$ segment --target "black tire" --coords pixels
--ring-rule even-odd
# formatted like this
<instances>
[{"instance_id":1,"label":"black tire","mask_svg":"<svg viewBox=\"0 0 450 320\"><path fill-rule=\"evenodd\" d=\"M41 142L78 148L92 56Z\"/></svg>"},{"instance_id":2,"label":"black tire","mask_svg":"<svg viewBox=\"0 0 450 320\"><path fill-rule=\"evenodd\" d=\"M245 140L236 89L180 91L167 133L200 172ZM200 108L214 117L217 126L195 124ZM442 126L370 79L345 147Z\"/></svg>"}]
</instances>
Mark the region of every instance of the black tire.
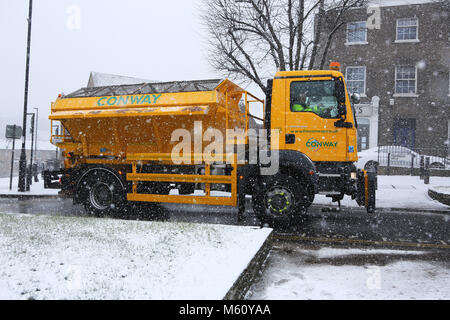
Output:
<instances>
[{"instance_id":1,"label":"black tire","mask_svg":"<svg viewBox=\"0 0 450 320\"><path fill-rule=\"evenodd\" d=\"M265 176L261 179L260 184L256 186L255 191L252 197L253 201L253 208L255 213L262 223L268 223L271 227L288 226L294 218L296 222L301 221L306 217L306 209L310 201L310 197L308 194L307 188L303 187L301 183L289 175L279 173L273 176Z\"/></svg>"},{"instance_id":2,"label":"black tire","mask_svg":"<svg viewBox=\"0 0 450 320\"><path fill-rule=\"evenodd\" d=\"M81 188L79 192L81 192L84 202L84 206L87 213L94 216L99 217L118 214L124 207L126 203L126 195L121 183L113 174L103 170L95 170L88 173L81 183Z\"/></svg>"}]
</instances>

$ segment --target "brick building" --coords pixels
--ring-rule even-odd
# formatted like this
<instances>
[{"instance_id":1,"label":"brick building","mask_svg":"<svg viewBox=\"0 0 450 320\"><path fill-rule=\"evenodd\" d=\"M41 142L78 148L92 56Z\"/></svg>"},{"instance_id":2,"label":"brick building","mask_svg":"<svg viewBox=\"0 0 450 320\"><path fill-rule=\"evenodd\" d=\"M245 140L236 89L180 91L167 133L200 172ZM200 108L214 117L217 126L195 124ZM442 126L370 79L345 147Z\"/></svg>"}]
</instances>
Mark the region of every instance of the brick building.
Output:
<instances>
[{"instance_id":1,"label":"brick building","mask_svg":"<svg viewBox=\"0 0 450 320\"><path fill-rule=\"evenodd\" d=\"M361 104L355 106L358 122L358 146L360 150L381 145L401 145L420 152L438 154L443 156L449 154L450 125L450 63L449 2L428 0L379 0L370 2L368 7L355 8L350 11L343 26L336 32L327 55L328 61L339 61L350 91L361 93ZM336 13L331 10L325 13L330 18ZM326 30L322 33L321 44L325 41Z\"/></svg>"}]
</instances>

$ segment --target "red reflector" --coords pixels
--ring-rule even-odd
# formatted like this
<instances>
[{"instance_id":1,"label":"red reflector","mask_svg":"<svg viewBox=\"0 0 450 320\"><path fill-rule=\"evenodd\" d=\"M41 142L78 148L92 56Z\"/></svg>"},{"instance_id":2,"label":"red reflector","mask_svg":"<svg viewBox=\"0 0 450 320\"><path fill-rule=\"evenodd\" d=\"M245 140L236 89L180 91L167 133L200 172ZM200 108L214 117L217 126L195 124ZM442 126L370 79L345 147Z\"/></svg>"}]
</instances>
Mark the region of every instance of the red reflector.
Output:
<instances>
[{"instance_id":1,"label":"red reflector","mask_svg":"<svg viewBox=\"0 0 450 320\"><path fill-rule=\"evenodd\" d=\"M315 172L312 170L310 170L309 173L310 175L314 175Z\"/></svg>"}]
</instances>

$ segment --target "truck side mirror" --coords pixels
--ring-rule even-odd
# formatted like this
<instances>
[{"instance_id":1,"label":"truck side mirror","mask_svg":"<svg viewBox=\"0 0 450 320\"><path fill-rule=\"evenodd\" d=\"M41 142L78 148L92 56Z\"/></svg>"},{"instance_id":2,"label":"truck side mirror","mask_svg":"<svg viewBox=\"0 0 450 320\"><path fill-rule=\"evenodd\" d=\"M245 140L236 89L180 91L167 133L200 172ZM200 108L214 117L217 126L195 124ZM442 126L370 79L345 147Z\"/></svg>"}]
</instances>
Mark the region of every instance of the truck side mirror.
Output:
<instances>
[{"instance_id":1,"label":"truck side mirror","mask_svg":"<svg viewBox=\"0 0 450 320\"><path fill-rule=\"evenodd\" d=\"M361 98L359 94L357 93L353 93L351 96L352 103L355 104L359 104L361 100Z\"/></svg>"}]
</instances>

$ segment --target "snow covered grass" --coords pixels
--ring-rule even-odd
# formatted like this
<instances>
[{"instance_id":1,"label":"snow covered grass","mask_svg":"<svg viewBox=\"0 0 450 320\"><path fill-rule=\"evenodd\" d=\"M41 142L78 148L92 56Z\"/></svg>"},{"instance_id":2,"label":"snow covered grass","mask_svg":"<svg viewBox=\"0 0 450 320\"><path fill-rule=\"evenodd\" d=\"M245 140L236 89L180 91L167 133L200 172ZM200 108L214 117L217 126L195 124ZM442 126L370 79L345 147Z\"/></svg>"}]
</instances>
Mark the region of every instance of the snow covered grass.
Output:
<instances>
[{"instance_id":1,"label":"snow covered grass","mask_svg":"<svg viewBox=\"0 0 450 320\"><path fill-rule=\"evenodd\" d=\"M395 208L428 209L448 210L449 207L433 199L428 196L428 191L429 187L444 186L450 187L450 177L430 177L430 184L426 185L418 176L378 176L378 189L376 195L376 206L379 208ZM341 202L342 206L351 207L358 207L357 203L348 196L345 196ZM314 203L319 204L330 204L332 199L322 195L316 195Z\"/></svg>"},{"instance_id":2,"label":"snow covered grass","mask_svg":"<svg viewBox=\"0 0 450 320\"><path fill-rule=\"evenodd\" d=\"M271 229L248 227L182 223L127 221L123 220L37 215L20 215L0 214L0 299L218 299L222 299L270 234Z\"/></svg>"},{"instance_id":3,"label":"snow covered grass","mask_svg":"<svg viewBox=\"0 0 450 320\"><path fill-rule=\"evenodd\" d=\"M30 191L22 192L18 192L18 177L13 177L12 186L12 190L9 190L10 180L9 178L0 178L0 194L15 195L58 195L59 189L44 189L44 183L43 179L39 176L39 183L33 182L30 186Z\"/></svg>"},{"instance_id":4,"label":"snow covered grass","mask_svg":"<svg viewBox=\"0 0 450 320\"><path fill-rule=\"evenodd\" d=\"M442 262L428 262L419 258L427 252L421 251L412 251L377 249L355 249L323 248L316 250L299 248L285 253L282 249L272 252L272 258L263 274L260 282L251 289L251 299L324 299L328 300L343 299L450 299L450 268Z\"/></svg>"}]
</instances>

